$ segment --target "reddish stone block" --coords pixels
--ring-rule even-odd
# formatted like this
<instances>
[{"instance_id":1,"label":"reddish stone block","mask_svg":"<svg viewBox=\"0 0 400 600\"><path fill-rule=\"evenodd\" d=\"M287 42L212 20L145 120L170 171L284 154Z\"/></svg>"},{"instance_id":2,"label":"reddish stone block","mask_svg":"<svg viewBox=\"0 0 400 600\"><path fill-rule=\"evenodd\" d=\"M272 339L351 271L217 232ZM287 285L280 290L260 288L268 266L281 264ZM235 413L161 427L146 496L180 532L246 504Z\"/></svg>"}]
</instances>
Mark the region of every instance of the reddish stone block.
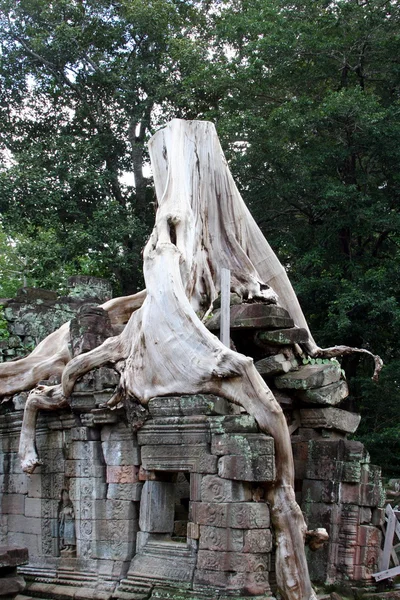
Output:
<instances>
[{"instance_id":1,"label":"reddish stone block","mask_svg":"<svg viewBox=\"0 0 400 600\"><path fill-rule=\"evenodd\" d=\"M156 481L158 478L156 472L154 471L147 470L140 466L139 471L138 477L139 481Z\"/></svg>"},{"instance_id":2,"label":"reddish stone block","mask_svg":"<svg viewBox=\"0 0 400 600\"><path fill-rule=\"evenodd\" d=\"M358 530L357 543L361 546L373 546L380 547L381 543L381 532L374 526L361 525Z\"/></svg>"},{"instance_id":3,"label":"reddish stone block","mask_svg":"<svg viewBox=\"0 0 400 600\"><path fill-rule=\"evenodd\" d=\"M272 548L272 534L270 529L255 529L246 531L244 535L244 540L243 553L267 553L271 552Z\"/></svg>"},{"instance_id":4,"label":"reddish stone block","mask_svg":"<svg viewBox=\"0 0 400 600\"><path fill-rule=\"evenodd\" d=\"M130 464L125 466L107 466L107 483L125 484L131 483L135 483L139 481L139 468Z\"/></svg>"},{"instance_id":5,"label":"reddish stone block","mask_svg":"<svg viewBox=\"0 0 400 600\"><path fill-rule=\"evenodd\" d=\"M340 483L340 501L345 504L360 504L361 496L361 486L357 483L351 484L353 483Z\"/></svg>"},{"instance_id":6,"label":"reddish stone block","mask_svg":"<svg viewBox=\"0 0 400 600\"><path fill-rule=\"evenodd\" d=\"M375 581L372 577L372 573L375 572L375 571L363 565L356 565L354 566L353 575L353 580L356 581L361 581L366 582L371 581L375 582Z\"/></svg>"}]
</instances>

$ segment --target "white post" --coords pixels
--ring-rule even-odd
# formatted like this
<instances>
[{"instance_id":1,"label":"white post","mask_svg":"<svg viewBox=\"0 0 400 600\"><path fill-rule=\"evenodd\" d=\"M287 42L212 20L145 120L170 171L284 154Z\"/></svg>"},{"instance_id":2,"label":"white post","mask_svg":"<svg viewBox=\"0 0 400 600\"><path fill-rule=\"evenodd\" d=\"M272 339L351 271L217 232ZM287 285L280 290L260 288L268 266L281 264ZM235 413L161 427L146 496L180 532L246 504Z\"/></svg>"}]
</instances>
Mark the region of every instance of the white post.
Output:
<instances>
[{"instance_id":1,"label":"white post","mask_svg":"<svg viewBox=\"0 0 400 600\"><path fill-rule=\"evenodd\" d=\"M230 346L230 270L222 267L221 272L221 303L220 326L220 341L229 348Z\"/></svg>"}]
</instances>

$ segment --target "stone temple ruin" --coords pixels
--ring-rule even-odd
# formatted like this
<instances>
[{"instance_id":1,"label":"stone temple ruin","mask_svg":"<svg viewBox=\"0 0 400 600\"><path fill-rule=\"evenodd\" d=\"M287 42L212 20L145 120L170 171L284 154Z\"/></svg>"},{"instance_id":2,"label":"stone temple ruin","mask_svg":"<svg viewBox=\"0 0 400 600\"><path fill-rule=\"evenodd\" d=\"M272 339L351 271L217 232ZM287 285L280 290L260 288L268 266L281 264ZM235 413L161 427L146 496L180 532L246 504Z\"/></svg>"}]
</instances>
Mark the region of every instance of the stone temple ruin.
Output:
<instances>
[{"instance_id":1,"label":"stone temple ruin","mask_svg":"<svg viewBox=\"0 0 400 600\"><path fill-rule=\"evenodd\" d=\"M74 278L70 295L63 298L40 290L25 290L4 304L10 337L1 343L3 383L0 420L1 545L27 548L29 554L11 566L0 558L5 593L23 600L31 598L148 600L226 600L231 597L275 598L278 591L285 600L311 600L316 597L308 581L327 584L337 582L369 586L379 568L383 496L379 468L371 464L363 444L347 439L358 427L360 416L346 410L347 385L338 361L325 358L310 359L312 339L308 329L281 299L282 285L277 300L262 294L246 294L243 264L230 265L232 273L230 320L231 349L226 349L228 358L243 355L254 359L257 394L273 392L272 413L281 416L294 456L294 477L282 467L283 445L272 424L268 433L259 406L244 402L225 386L225 380L237 382L247 376L236 364L226 367L226 355L220 360L221 372L209 371L217 383L192 383L201 349L194 333L188 339L188 361L177 375L170 366L165 346L159 364L147 358L153 371L149 378L144 361L137 367L135 383L142 372L151 385L144 393L127 376L142 346L103 356L103 350L122 338L136 314L142 342L146 326L146 301L164 302L162 276L154 284L150 267L146 278L147 292L129 311L110 301L106 282L92 278ZM23 367L23 360L13 361L31 344L37 344L68 320L64 355L58 348L28 364L30 376L16 389L10 365ZM22 464L18 452L26 450L21 433L29 404L45 391L48 404L41 404L36 426L36 449L40 460ZM199 330L212 345L220 327L218 276L208 262L214 289L204 284L200 296L211 295L212 311L204 310L203 325L199 317ZM184 211L175 219L169 206L166 217L170 239L157 246L165 232L159 224L158 239L149 242L160 256L172 246L179 248L181 234L187 247L189 238L179 231ZM190 127L205 127L174 120L162 141L164 157L170 153L168 135L172 136L180 163L179 142L196 134ZM201 267L182 255L178 266L186 296L193 300L196 278L185 275ZM160 154L152 157L160 208L176 173L169 159L168 183L161 182ZM174 340L186 334L185 323L176 329L174 311L168 306L172 324L165 341L176 359ZM164 321L161 315L147 344L162 345ZM195 167L201 172L203 157L195 157ZM194 197L197 189L191 180L190 191ZM20 564L19 577L15 577L15 564ZM172 373L167 386L165 368ZM304 543L307 562L303 566ZM168 273L168 261L161 266ZM69 380L75 379L68 393Z\"/></svg>"}]
</instances>

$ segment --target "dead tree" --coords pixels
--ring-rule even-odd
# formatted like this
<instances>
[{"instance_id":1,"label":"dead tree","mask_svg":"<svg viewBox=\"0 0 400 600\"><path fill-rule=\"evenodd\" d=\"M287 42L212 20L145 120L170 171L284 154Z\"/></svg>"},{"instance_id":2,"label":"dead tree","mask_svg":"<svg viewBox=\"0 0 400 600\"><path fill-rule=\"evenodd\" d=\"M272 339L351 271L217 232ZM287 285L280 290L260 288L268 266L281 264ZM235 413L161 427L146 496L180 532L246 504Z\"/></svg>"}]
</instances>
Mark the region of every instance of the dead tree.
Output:
<instances>
[{"instance_id":1,"label":"dead tree","mask_svg":"<svg viewBox=\"0 0 400 600\"><path fill-rule=\"evenodd\" d=\"M234 183L212 124L206 122L174 120L149 141L158 205L154 229L144 251L144 270L146 291L134 296L113 300L102 305L114 324L127 323L121 334L107 339L102 345L87 353L71 358L68 349L68 324L45 339L30 356L16 363L0 365L0 382L3 386L2 394L11 394L21 389L32 389L40 379L56 372L62 375L61 386L39 386L31 392L27 400L21 434L20 452L24 470L31 473L39 462L35 447L35 423L38 410L55 410L67 405L77 379L87 372L102 365L112 363L120 373L120 382L113 401L126 397L145 404L154 396L206 393L218 394L241 406L256 419L261 430L273 436L275 443L277 477L268 494L277 541L276 570L279 588L285 600L313 600L315 596L310 583L304 550L305 522L293 492L294 472L289 432L281 408L255 368L252 359L228 349L202 324L218 296L221 267L231 270L231 290L245 300L276 302L288 310L297 326L309 329L286 273L248 211ZM311 335L306 352L313 355L321 354Z\"/></svg>"}]
</instances>

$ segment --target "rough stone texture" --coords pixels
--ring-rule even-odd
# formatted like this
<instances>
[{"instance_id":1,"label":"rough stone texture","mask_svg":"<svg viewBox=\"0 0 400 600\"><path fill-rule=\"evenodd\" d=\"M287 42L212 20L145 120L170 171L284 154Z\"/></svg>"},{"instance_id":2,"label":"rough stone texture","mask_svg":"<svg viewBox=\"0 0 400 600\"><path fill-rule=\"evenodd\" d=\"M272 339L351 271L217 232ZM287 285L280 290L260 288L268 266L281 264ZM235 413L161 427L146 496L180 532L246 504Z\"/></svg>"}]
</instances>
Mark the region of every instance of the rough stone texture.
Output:
<instances>
[{"instance_id":1,"label":"rough stone texture","mask_svg":"<svg viewBox=\"0 0 400 600\"><path fill-rule=\"evenodd\" d=\"M221 478L213 475L207 475L202 478L201 487L201 502L235 502L248 501L252 499L252 488L247 484L243 484L243 483Z\"/></svg>"},{"instance_id":2,"label":"rough stone texture","mask_svg":"<svg viewBox=\"0 0 400 600\"><path fill-rule=\"evenodd\" d=\"M275 479L273 439L260 433L254 419L226 400L213 395L173 396L150 399L141 429L135 433L124 410L108 410L101 405L111 397L119 379L117 371L105 367L88 372L77 382L70 409L56 415L44 414L38 418L37 446L44 464L29 478L22 472L17 454L22 415L27 393L18 394L0 406L0 542L27 546L30 554L29 576L36 578L31 591L38 597L107 598L113 596L122 600L165 597L177 600L227 600L230 596L260 598L270 593L270 581L274 582L273 535L263 487ZM329 583L342 580L369 582L379 559L382 488L379 469L370 464L368 455L361 443L344 439L359 416L334 408L347 394L347 384L340 380L340 370L335 364L311 365L298 369L293 345L305 337L285 313L273 306L250 304L232 308L236 342L242 336L256 342L259 371L287 393L273 389L292 427L297 494L310 528L327 527L331 540L320 552L310 555L310 569L314 580ZM5 307L11 336L0 348L0 361L20 355L25 344L34 343L62 321L72 319L84 302L74 297L58 299L54 294L26 290ZM82 311L73 323L76 351L85 351L111 333L99 313ZM64 554L60 542L60 508L63 491L67 490L72 507L76 545ZM86 286L85 282L76 282L73 294ZM52 585L38 581L49 576L55 579Z\"/></svg>"},{"instance_id":3,"label":"rough stone texture","mask_svg":"<svg viewBox=\"0 0 400 600\"><path fill-rule=\"evenodd\" d=\"M300 416L301 422L304 427L315 428L334 429L348 433L354 433L357 429L361 419L360 415L352 413L337 408L329 407L324 408L302 409L300 411Z\"/></svg>"},{"instance_id":4,"label":"rough stone texture","mask_svg":"<svg viewBox=\"0 0 400 600\"><path fill-rule=\"evenodd\" d=\"M27 548L23 547L16 547L0 545L0 568L12 568L23 565L28 563L29 558Z\"/></svg>"},{"instance_id":5,"label":"rough stone texture","mask_svg":"<svg viewBox=\"0 0 400 600\"><path fill-rule=\"evenodd\" d=\"M323 405L330 405L334 406L338 404L349 395L347 383L344 381L338 381L338 382L330 384L320 388L309 389L297 392L297 396L303 401L307 403Z\"/></svg>"},{"instance_id":6,"label":"rough stone texture","mask_svg":"<svg viewBox=\"0 0 400 600\"><path fill-rule=\"evenodd\" d=\"M141 531L159 533L172 533L174 520L174 484L170 482L146 481L143 488L141 500L141 505L139 523Z\"/></svg>"},{"instance_id":7,"label":"rough stone texture","mask_svg":"<svg viewBox=\"0 0 400 600\"><path fill-rule=\"evenodd\" d=\"M341 374L340 367L334 364L323 364L321 365L306 365L297 371L275 378L275 385L281 389L288 389L303 390L313 388L317 388L331 384L340 380Z\"/></svg>"},{"instance_id":8,"label":"rough stone texture","mask_svg":"<svg viewBox=\"0 0 400 600\"><path fill-rule=\"evenodd\" d=\"M232 330L243 329L271 329L290 328L294 327L294 323L286 310L276 305L260 303L244 304L232 306L230 312L230 327ZM207 327L212 331L218 330L220 326L220 309L218 309L207 323Z\"/></svg>"},{"instance_id":9,"label":"rough stone texture","mask_svg":"<svg viewBox=\"0 0 400 600\"><path fill-rule=\"evenodd\" d=\"M293 360L288 360L284 354L276 354L276 355L268 357L256 362L255 366L259 373L267 377L284 373L288 373L289 371L297 369L297 361Z\"/></svg>"},{"instance_id":10,"label":"rough stone texture","mask_svg":"<svg viewBox=\"0 0 400 600\"><path fill-rule=\"evenodd\" d=\"M282 329L270 331L262 331L257 334L257 340L259 344L273 345L282 346L305 343L308 341L309 337L307 330L302 328L293 327L288 329Z\"/></svg>"}]
</instances>

